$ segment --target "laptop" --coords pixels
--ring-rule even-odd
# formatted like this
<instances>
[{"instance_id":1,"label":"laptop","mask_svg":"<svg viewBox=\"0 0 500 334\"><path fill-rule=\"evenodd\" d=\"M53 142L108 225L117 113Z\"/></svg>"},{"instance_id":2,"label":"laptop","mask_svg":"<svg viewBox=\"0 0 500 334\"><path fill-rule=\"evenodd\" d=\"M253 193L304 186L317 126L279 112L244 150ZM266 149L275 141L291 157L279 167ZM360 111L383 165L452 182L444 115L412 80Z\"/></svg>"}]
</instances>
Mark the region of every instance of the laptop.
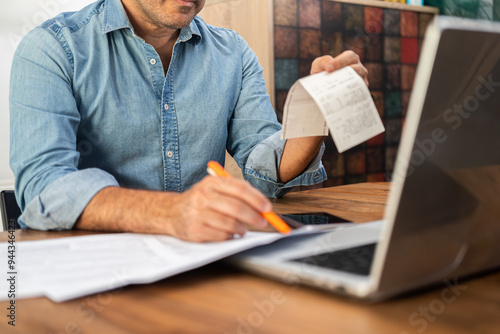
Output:
<instances>
[{"instance_id":1,"label":"laptop","mask_svg":"<svg viewBox=\"0 0 500 334\"><path fill-rule=\"evenodd\" d=\"M500 23L444 17L437 17L429 26L423 46L393 175L390 192L383 220L343 227L333 231L312 235L291 237L232 256L230 262L255 273L294 285L309 285L337 293L367 300L378 301L433 284L455 284L457 278L500 268Z\"/></svg>"}]
</instances>

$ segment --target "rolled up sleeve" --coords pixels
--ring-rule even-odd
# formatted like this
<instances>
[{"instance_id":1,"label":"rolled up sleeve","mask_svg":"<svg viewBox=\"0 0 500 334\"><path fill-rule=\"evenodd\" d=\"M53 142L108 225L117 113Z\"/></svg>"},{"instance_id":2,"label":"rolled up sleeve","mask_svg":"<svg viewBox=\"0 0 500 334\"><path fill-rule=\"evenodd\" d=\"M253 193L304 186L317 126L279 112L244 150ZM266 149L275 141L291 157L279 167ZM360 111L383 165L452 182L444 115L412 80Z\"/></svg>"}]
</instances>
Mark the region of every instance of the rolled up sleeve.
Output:
<instances>
[{"instance_id":1,"label":"rolled up sleeve","mask_svg":"<svg viewBox=\"0 0 500 334\"><path fill-rule=\"evenodd\" d=\"M326 173L321 161L325 146L323 143L320 150L303 173L286 183L279 182L279 167L286 140L280 140L281 130L264 140L254 148L247 161L245 171L246 179L256 187L268 197L277 198L282 196L297 186L305 186L319 183L327 179Z\"/></svg>"},{"instance_id":2,"label":"rolled up sleeve","mask_svg":"<svg viewBox=\"0 0 500 334\"><path fill-rule=\"evenodd\" d=\"M19 220L20 226L25 227L42 230L58 230L71 229L91 199L101 190L110 186L118 186L118 183L112 175L99 169L90 169L80 170L66 175L54 181L45 188L40 195L31 200L25 208Z\"/></svg>"},{"instance_id":3,"label":"rolled up sleeve","mask_svg":"<svg viewBox=\"0 0 500 334\"><path fill-rule=\"evenodd\" d=\"M119 185L114 177L105 171L97 169L77 170L80 153L77 149L77 133L80 122L80 114L76 104L72 89L72 56L59 30L51 34L41 28L37 28L28 34L21 42L15 54L11 72L10 103L11 136L10 145L10 165L16 177L15 191L18 203L23 212L19 220L20 226L43 230L58 229L71 229L88 203L95 194L105 187Z\"/></svg>"},{"instance_id":4,"label":"rolled up sleeve","mask_svg":"<svg viewBox=\"0 0 500 334\"><path fill-rule=\"evenodd\" d=\"M266 91L266 87L262 73L263 69L259 63L257 58L246 42L240 38L243 76L240 95L230 126L229 152L235 159L242 170L244 178L268 197L276 198L284 195L296 186L304 186L316 184L326 180L326 173L321 161L324 150L324 144L305 171L300 175L286 183L279 182L279 167L286 140L280 140L281 128Z\"/></svg>"}]
</instances>

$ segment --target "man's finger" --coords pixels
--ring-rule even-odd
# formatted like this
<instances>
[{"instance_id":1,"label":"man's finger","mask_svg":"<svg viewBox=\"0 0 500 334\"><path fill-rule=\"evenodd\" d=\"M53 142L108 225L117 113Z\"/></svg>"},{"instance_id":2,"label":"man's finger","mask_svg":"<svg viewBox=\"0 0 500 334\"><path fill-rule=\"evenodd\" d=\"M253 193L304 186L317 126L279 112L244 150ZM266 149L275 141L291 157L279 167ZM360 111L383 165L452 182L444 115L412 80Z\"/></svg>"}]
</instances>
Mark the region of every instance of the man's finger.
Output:
<instances>
[{"instance_id":1,"label":"man's finger","mask_svg":"<svg viewBox=\"0 0 500 334\"><path fill-rule=\"evenodd\" d=\"M197 231L190 235L187 240L197 242L210 242L223 241L233 239L235 233L230 233L217 229L213 228L207 224L203 224L205 225L200 226Z\"/></svg>"},{"instance_id":2,"label":"man's finger","mask_svg":"<svg viewBox=\"0 0 500 334\"><path fill-rule=\"evenodd\" d=\"M311 75L325 71L327 71L328 64L334 59L332 56L327 55L315 59L312 64L311 67Z\"/></svg>"},{"instance_id":3,"label":"man's finger","mask_svg":"<svg viewBox=\"0 0 500 334\"><path fill-rule=\"evenodd\" d=\"M209 208L224 216L224 221L219 225L228 224L235 228L240 228L236 222L239 222L259 228L264 228L267 224L265 220L259 212L245 202L233 197L225 196L222 193L217 199L208 204ZM230 229L226 231L234 231L234 229ZM221 229L225 229L222 226Z\"/></svg>"},{"instance_id":4,"label":"man's finger","mask_svg":"<svg viewBox=\"0 0 500 334\"><path fill-rule=\"evenodd\" d=\"M246 203L258 212L266 212L272 210L272 206L268 199L261 193L247 182L245 181L233 178L230 179L226 178L222 179L215 177L211 177L214 184L213 190L218 193L222 194L226 196L235 198Z\"/></svg>"},{"instance_id":5,"label":"man's finger","mask_svg":"<svg viewBox=\"0 0 500 334\"><path fill-rule=\"evenodd\" d=\"M205 223L208 227L233 235L235 234L243 236L248 230L248 225L241 222L236 218L231 217L220 213L215 211L208 211L204 216Z\"/></svg>"},{"instance_id":6,"label":"man's finger","mask_svg":"<svg viewBox=\"0 0 500 334\"><path fill-rule=\"evenodd\" d=\"M351 65L351 66L360 77L364 80L368 87L369 84L368 79L368 71L360 62L359 64Z\"/></svg>"},{"instance_id":7,"label":"man's finger","mask_svg":"<svg viewBox=\"0 0 500 334\"><path fill-rule=\"evenodd\" d=\"M360 59L358 55L354 52L350 50L347 50L338 56L332 59L327 66L327 71L330 72L341 69L342 68L351 65L360 64Z\"/></svg>"}]
</instances>

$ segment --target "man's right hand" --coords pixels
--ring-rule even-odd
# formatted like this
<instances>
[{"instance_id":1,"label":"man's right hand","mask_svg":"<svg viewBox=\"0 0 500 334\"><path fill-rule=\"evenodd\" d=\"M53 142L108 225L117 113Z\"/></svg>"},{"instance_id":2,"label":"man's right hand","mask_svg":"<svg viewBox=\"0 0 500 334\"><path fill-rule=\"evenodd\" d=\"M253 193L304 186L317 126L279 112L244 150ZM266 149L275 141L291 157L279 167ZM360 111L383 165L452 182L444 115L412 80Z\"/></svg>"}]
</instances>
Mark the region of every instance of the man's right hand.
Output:
<instances>
[{"instance_id":1,"label":"man's right hand","mask_svg":"<svg viewBox=\"0 0 500 334\"><path fill-rule=\"evenodd\" d=\"M184 193L160 192L109 187L102 190L91 200L75 225L79 229L107 231L119 231L145 233L166 234L185 240L198 242L230 240L235 235L244 235L250 226L257 228L263 228L268 224L259 213L271 211L271 203L257 190L245 181L233 178L222 178L207 176Z\"/></svg>"}]
</instances>

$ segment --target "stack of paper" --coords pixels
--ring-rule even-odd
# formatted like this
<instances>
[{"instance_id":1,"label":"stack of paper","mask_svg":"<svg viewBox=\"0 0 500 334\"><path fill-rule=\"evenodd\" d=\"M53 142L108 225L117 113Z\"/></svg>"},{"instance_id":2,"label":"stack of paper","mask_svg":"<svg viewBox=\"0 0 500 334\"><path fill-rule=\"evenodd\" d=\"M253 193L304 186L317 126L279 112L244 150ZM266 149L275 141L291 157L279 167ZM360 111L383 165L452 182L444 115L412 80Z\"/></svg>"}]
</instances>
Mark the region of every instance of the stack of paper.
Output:
<instances>
[{"instance_id":1,"label":"stack of paper","mask_svg":"<svg viewBox=\"0 0 500 334\"><path fill-rule=\"evenodd\" d=\"M56 302L60 302L90 294L120 287L130 284L149 283L192 269L259 245L267 244L285 236L277 233L249 232L243 237L223 242L205 243L195 243L182 241L169 236L134 234L105 234L35 241L15 242L15 295L15 299L45 296ZM0 282L0 300L7 300L10 282L3 278ZM0 258L7 259L8 243L0 243ZM8 269L4 273L12 271Z\"/></svg>"}]
</instances>

